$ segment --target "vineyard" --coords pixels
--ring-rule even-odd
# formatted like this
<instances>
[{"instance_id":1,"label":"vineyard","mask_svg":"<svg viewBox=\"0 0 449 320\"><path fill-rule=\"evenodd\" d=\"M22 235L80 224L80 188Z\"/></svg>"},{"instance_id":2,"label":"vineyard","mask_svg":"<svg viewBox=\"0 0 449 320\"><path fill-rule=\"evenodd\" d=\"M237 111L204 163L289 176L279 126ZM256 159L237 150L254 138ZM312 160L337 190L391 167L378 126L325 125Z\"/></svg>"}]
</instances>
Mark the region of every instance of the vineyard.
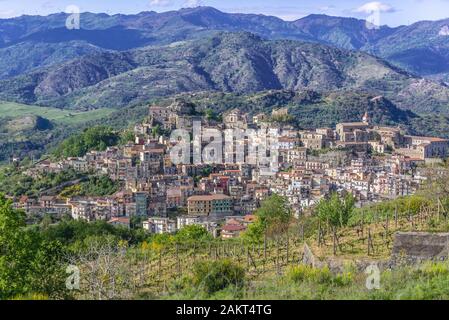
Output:
<instances>
[{"instance_id":1,"label":"vineyard","mask_svg":"<svg viewBox=\"0 0 449 320\"><path fill-rule=\"evenodd\" d=\"M230 241L202 243L173 244L158 248L148 248L134 249L128 253L128 258L138 285L148 292L159 294L166 290L172 281L191 275L193 265L199 261L210 261L227 259L244 268L248 279L254 280L264 275L282 275L288 266L297 265L302 261L303 251L303 243L299 237L285 235L272 239L268 239L258 244L246 244L242 242Z\"/></svg>"},{"instance_id":2,"label":"vineyard","mask_svg":"<svg viewBox=\"0 0 449 320\"><path fill-rule=\"evenodd\" d=\"M360 210L357 221L353 222L352 226L339 230L334 230L328 226L323 227L319 226L317 231L317 235L311 243L314 252L318 257L333 256L337 256L350 259L356 257L365 257L373 259L389 259L394 241L394 234L397 232L444 232L449 230L448 216L441 201L437 200L436 203L424 204L415 209L409 208L401 213L397 208L384 211L365 212L364 210Z\"/></svg>"},{"instance_id":3,"label":"vineyard","mask_svg":"<svg viewBox=\"0 0 449 320\"><path fill-rule=\"evenodd\" d=\"M119 279L129 287L130 292L142 292L151 296L160 296L173 289L173 283L189 278L192 274L193 266L200 261L213 261L228 259L245 270L247 281L256 283L260 278L283 276L290 267L301 265L304 260L304 243L311 249L316 259L321 262L333 259L343 265L356 259L370 261L386 261L390 258L394 240L394 234L398 231L447 231L448 219L440 204L430 206L421 206L416 212L410 211L377 212L369 216L362 212L360 218L353 226L340 229L333 228L328 225L311 223L310 219L295 221L284 234L267 236L259 243L249 243L239 239L223 241L218 240L203 242L158 244L152 243L144 243L140 246L125 250L109 249L114 252L112 261L110 252L105 255L111 268ZM94 267L88 259L80 264L86 267L85 287L93 286L93 280L98 274L98 267Z\"/></svg>"}]
</instances>

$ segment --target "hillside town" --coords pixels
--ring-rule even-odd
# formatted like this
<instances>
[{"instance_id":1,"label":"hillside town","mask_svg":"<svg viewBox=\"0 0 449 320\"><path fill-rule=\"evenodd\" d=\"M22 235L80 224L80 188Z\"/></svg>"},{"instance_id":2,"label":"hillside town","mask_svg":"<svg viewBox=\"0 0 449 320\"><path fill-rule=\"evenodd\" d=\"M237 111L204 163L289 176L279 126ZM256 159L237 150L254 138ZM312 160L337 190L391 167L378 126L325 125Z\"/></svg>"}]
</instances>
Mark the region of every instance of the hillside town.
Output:
<instances>
[{"instance_id":1,"label":"hillside town","mask_svg":"<svg viewBox=\"0 0 449 320\"><path fill-rule=\"evenodd\" d=\"M441 162L449 153L449 140L432 137L422 137L407 135L399 128L374 125L370 123L370 116L367 112L359 122L338 123L335 128L317 128L313 130L299 130L288 123L289 109L283 108L274 110L270 113L246 114L237 109L230 110L222 115L213 117L198 113L187 103L175 99L169 107L153 105L149 107L148 120L134 126L135 141L122 146L109 147L104 151L90 151L85 156L54 161L46 160L37 163L23 174L36 178L41 174L72 169L78 172L93 175L105 175L120 185L120 190L111 196L97 197L61 197L58 192L43 194L37 198L24 196L13 199L15 207L22 209L29 214L69 215L74 219L82 219L87 221L104 220L113 225L130 227L131 217L141 217L142 227L150 233L173 233L185 226L195 224L203 226L213 235L225 239L238 237L255 219L254 213L265 198L274 193L287 197L295 216L303 215L323 198L333 192L354 194L358 206L389 199L414 194L425 180L428 166ZM194 157L195 141L199 141L200 147L206 147L215 140L204 134L208 130L223 132L230 130L256 130L272 133L276 140L275 149L266 159L276 162L276 170L265 173L259 159L251 159L248 150L258 143L243 135L241 139L233 139L231 146L219 144L222 161L191 161ZM172 133L178 130L195 131L195 122L203 127L200 134L191 134L193 141L188 141L188 155L184 154L184 162L174 161L173 150L178 144ZM238 150L243 150L244 154L239 160Z\"/></svg>"}]
</instances>

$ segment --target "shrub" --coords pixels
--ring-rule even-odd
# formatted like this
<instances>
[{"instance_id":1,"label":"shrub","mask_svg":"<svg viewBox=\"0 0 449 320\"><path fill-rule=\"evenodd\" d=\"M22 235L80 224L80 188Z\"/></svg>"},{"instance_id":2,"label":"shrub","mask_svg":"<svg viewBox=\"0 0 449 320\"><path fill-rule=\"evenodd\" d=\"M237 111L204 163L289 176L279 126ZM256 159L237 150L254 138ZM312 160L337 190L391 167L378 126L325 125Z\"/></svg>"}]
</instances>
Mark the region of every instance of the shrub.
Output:
<instances>
[{"instance_id":1,"label":"shrub","mask_svg":"<svg viewBox=\"0 0 449 320\"><path fill-rule=\"evenodd\" d=\"M327 267L319 269L304 265L299 265L301 266L296 266L289 269L287 273L288 278L297 283L308 281L318 283L325 283L330 281L332 277L331 271Z\"/></svg>"},{"instance_id":2,"label":"shrub","mask_svg":"<svg viewBox=\"0 0 449 320\"><path fill-rule=\"evenodd\" d=\"M346 272L344 273L338 274L334 277L333 282L336 286L347 286L353 283L354 278L352 273L350 272Z\"/></svg>"},{"instance_id":3,"label":"shrub","mask_svg":"<svg viewBox=\"0 0 449 320\"><path fill-rule=\"evenodd\" d=\"M165 233L166 234L156 234L151 236L149 240L151 241L151 248L152 248L157 251L161 250L162 249L173 242L173 236L169 234Z\"/></svg>"},{"instance_id":4,"label":"shrub","mask_svg":"<svg viewBox=\"0 0 449 320\"><path fill-rule=\"evenodd\" d=\"M19 295L11 299L14 300L28 300L26 301L33 300L49 300L49 298L47 295L35 293L31 293L33 294L23 295Z\"/></svg>"},{"instance_id":5,"label":"shrub","mask_svg":"<svg viewBox=\"0 0 449 320\"><path fill-rule=\"evenodd\" d=\"M243 287L245 278L245 273L244 269L227 259L212 261L203 261L195 263L193 270L193 283L197 288L205 291L206 293L211 294L227 288L232 287L239 289Z\"/></svg>"},{"instance_id":6,"label":"shrub","mask_svg":"<svg viewBox=\"0 0 449 320\"><path fill-rule=\"evenodd\" d=\"M308 266L304 265L301 265L290 268L287 273L287 278L291 280L296 283L308 282L312 283L333 285L338 286L345 286L351 284L353 281L353 277L352 273L348 272L343 273L334 275L328 267L320 268L315 268Z\"/></svg>"},{"instance_id":7,"label":"shrub","mask_svg":"<svg viewBox=\"0 0 449 320\"><path fill-rule=\"evenodd\" d=\"M429 277L444 276L445 276L449 275L449 264L445 263L426 263L419 269L420 273L425 275Z\"/></svg>"}]
</instances>

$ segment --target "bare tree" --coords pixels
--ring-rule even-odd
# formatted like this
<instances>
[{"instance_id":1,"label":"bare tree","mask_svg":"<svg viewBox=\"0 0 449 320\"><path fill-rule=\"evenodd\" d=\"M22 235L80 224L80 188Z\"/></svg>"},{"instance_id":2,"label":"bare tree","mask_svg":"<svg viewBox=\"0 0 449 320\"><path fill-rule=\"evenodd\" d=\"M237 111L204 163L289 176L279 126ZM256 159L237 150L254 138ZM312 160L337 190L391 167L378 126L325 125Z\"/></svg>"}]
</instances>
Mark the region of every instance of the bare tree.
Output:
<instances>
[{"instance_id":1,"label":"bare tree","mask_svg":"<svg viewBox=\"0 0 449 320\"><path fill-rule=\"evenodd\" d=\"M113 238L93 238L88 240L84 248L69 258L70 263L78 267L80 271L80 285L79 298L91 300L109 300L128 299L134 297L136 290L136 283L132 267L126 256L127 246L125 243L119 243Z\"/></svg>"}]
</instances>

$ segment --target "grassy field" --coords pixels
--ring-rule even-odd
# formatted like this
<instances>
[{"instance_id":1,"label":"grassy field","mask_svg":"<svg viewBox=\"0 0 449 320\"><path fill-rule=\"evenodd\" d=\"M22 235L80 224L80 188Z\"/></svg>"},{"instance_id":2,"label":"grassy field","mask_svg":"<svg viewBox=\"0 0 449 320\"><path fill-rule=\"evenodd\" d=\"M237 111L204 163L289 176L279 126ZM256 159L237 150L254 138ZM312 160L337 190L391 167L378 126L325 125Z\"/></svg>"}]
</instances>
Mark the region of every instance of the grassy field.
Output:
<instances>
[{"instance_id":1,"label":"grassy field","mask_svg":"<svg viewBox=\"0 0 449 320\"><path fill-rule=\"evenodd\" d=\"M79 112L54 108L34 106L32 105L27 105L10 102L6 102L0 101L0 118L14 118L26 115L33 115L40 116L56 123L69 124L76 124L105 117L116 110L111 109L101 109L84 112Z\"/></svg>"},{"instance_id":2,"label":"grassy field","mask_svg":"<svg viewBox=\"0 0 449 320\"><path fill-rule=\"evenodd\" d=\"M281 299L288 300L435 300L448 299L449 295L448 285L449 277L449 266L448 262L434 263L429 262L418 266L403 266L397 269L384 271L379 274L379 280L377 288L368 289L367 285L370 275L360 272L356 272L350 268L341 274L332 274L327 268L319 269L308 267L303 265L290 268L284 275L262 276L256 281L246 280L242 289L231 286L211 294L205 293L202 288L193 286L189 278L177 280L173 280L171 284L167 286L164 293L153 297L157 299L196 300L202 299L221 300L232 299L255 300L277 300Z\"/></svg>"}]
</instances>

